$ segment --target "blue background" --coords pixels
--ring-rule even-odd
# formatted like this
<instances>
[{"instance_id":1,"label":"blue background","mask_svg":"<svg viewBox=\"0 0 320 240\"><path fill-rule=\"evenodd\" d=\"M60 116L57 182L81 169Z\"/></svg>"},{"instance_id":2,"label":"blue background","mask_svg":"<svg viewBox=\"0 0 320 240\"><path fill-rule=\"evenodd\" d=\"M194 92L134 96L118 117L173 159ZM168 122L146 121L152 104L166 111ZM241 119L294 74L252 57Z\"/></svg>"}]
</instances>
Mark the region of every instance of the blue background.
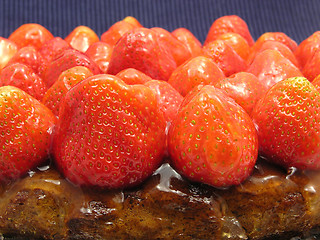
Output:
<instances>
[{"instance_id":1,"label":"blue background","mask_svg":"<svg viewBox=\"0 0 320 240\"><path fill-rule=\"evenodd\" d=\"M34 22L42 25L49 29L55 36L66 37L77 25L85 25L91 27L99 36L105 31L114 23L129 15L136 17L145 27L162 27L170 31L180 27L188 28L202 43L205 39L206 35L212 23L215 19L224 15L236 14L246 21L255 40L264 32L273 31L282 31L299 43L316 31L320 29L320 0L113 0L52 0L48 1L42 0L0 0L0 36L4 37L8 37L12 31L24 23Z\"/></svg>"}]
</instances>

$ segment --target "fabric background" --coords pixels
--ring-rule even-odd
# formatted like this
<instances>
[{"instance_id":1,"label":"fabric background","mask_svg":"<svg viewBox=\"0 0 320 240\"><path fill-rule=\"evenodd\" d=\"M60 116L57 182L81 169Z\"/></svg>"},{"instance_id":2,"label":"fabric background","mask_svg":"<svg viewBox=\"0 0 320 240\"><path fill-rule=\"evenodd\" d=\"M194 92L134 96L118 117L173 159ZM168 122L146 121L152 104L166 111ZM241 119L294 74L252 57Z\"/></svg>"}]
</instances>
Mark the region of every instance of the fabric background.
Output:
<instances>
[{"instance_id":1,"label":"fabric background","mask_svg":"<svg viewBox=\"0 0 320 240\"><path fill-rule=\"evenodd\" d=\"M202 43L205 39L206 35L212 23L215 19L224 15L236 14L246 21L255 40L264 32L273 31L279 31L284 32L298 43L309 36L315 31L320 30L320 0L112 0L0 0L0 36L7 37L19 26L25 23L33 22L38 23L46 27L56 36L65 37L78 25L85 25L91 27L99 36L105 31L114 23L129 15L136 17L145 27L162 27L170 31L180 27L188 28Z\"/></svg>"}]
</instances>

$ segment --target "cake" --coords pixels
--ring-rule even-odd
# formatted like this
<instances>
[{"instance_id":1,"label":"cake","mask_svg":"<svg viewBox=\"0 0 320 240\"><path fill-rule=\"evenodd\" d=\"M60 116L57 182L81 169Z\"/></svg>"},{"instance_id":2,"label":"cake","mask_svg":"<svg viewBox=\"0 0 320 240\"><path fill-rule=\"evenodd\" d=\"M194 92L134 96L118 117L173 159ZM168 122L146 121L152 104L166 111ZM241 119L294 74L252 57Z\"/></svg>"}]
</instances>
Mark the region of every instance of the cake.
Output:
<instances>
[{"instance_id":1,"label":"cake","mask_svg":"<svg viewBox=\"0 0 320 240\"><path fill-rule=\"evenodd\" d=\"M304 76L317 80L315 70L309 70L316 60L302 64L293 53L298 47L293 40L281 33L268 33L254 42L244 22L236 16L228 16L214 21L203 49L187 29L179 29L171 34L157 27L152 30L143 28L136 19L129 17L114 25L99 39L91 29L80 26L64 40L54 37L41 26L31 23L10 36L11 55L0 71L0 84L13 86L0 87L0 107L12 103L10 96L15 94L25 107L18 113L4 110L0 122L0 136L11 135L0 144L0 239L23 239L70 240L93 239L250 239L254 240L273 239L313 239L320 235L320 187L319 112L309 113L308 138L307 144L299 135L291 141L298 143L295 150L305 147L305 151L291 153L291 144L283 147L278 135L292 134L291 129L276 125L271 117L273 111L268 111L263 107L271 105L268 101L286 98L273 94L286 84L295 90L301 85L314 95L306 106L319 107L319 84L312 86ZM123 28L130 33L149 34L158 45L149 53L139 53L143 60L130 55L133 50L128 47L128 40L118 36ZM197 84L198 77L193 76L196 83L183 78L190 67L200 67L209 66L208 78ZM210 117L201 119L201 105L188 104L198 97L202 100L208 98L216 107L212 111ZM247 78L245 91L250 88L250 98L241 97L236 91L228 91L228 81L242 81ZM35 78L27 77L25 85L18 81L6 82L14 68L35 73ZM19 35L30 28L47 33L32 42L22 41ZM279 58L279 67L271 80L265 78L271 66L260 67ZM15 129L15 117L24 124L23 134L10 135ZM262 128L270 122L278 127L263 134ZM214 135L200 135L207 123ZM10 149L10 143L15 143L15 136L23 147ZM200 132L182 130L191 128L198 123ZM307 40L304 46L307 53L312 47ZM264 42L268 42L267 50L259 51ZM81 42L77 37L80 31L86 41ZM31 88L39 94L33 99ZM136 69L130 68L130 61L134 62ZM11 116L11 129L6 117ZM230 116L234 117L233 121L224 122ZM29 109L36 113L36 117L28 113ZM212 96L222 105L215 105ZM197 144L206 137L202 147ZM189 121L180 124L177 119ZM194 105L200 110L193 113ZM33 134L37 137L22 139ZM291 104L286 112L290 116ZM169 47L161 49L164 42ZM111 100L105 106L105 98ZM225 145L219 145L226 137ZM213 81L210 74L217 78Z\"/></svg>"}]
</instances>

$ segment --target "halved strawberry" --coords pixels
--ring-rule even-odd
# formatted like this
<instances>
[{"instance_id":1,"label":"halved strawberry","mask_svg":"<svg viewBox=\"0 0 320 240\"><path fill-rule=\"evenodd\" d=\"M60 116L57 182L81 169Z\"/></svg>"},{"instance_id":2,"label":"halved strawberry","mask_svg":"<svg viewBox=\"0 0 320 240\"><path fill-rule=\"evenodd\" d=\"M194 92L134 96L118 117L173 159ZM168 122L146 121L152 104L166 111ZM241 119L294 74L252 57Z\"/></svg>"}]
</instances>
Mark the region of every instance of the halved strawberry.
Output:
<instances>
[{"instance_id":1,"label":"halved strawberry","mask_svg":"<svg viewBox=\"0 0 320 240\"><path fill-rule=\"evenodd\" d=\"M13 86L0 87L0 146L0 182L7 182L18 178L24 175L30 170L42 164L48 159L51 141L51 134L56 121L55 117L48 108L32 97L23 91Z\"/></svg>"},{"instance_id":2,"label":"halved strawberry","mask_svg":"<svg viewBox=\"0 0 320 240\"><path fill-rule=\"evenodd\" d=\"M89 77L70 89L60 107L59 118L54 137L54 155L57 166L66 177L75 184L105 188L126 188L134 186L140 183L153 173L162 161L162 157L165 150L165 132L166 124L163 114L159 111L156 98L152 91L148 87L141 85L128 85L115 76L105 74Z\"/></svg>"},{"instance_id":3,"label":"halved strawberry","mask_svg":"<svg viewBox=\"0 0 320 240\"><path fill-rule=\"evenodd\" d=\"M247 178L252 171L256 161L258 152L258 144L256 132L253 124L249 116L234 100L227 96L219 89L207 85L199 89L186 97L175 119L170 126L168 137L168 147L174 168L184 176L191 180L204 183L218 187L224 187L239 184Z\"/></svg>"},{"instance_id":4,"label":"halved strawberry","mask_svg":"<svg viewBox=\"0 0 320 240\"><path fill-rule=\"evenodd\" d=\"M320 94L310 82L305 77L287 78L275 84L267 93L256 105L252 113L252 117L258 133L259 139L259 150L261 155L273 162L285 167L295 167L303 169L320 169Z\"/></svg>"}]
</instances>

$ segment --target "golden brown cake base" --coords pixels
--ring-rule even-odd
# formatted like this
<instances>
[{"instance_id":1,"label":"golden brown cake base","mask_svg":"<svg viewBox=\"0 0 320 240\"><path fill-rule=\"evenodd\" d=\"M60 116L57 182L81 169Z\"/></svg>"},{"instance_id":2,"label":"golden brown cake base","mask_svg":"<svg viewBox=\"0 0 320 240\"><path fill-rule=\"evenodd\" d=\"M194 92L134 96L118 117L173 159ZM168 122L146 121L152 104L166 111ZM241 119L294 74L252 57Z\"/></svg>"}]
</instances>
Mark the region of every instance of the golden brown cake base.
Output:
<instances>
[{"instance_id":1,"label":"golden brown cake base","mask_svg":"<svg viewBox=\"0 0 320 240\"><path fill-rule=\"evenodd\" d=\"M47 170L39 171L9 186L0 186L0 232L6 240L12 238L21 239L208 239L289 239L295 236L301 236L306 237L317 232L316 228L320 226L320 174L312 173L293 172L287 173L280 169L260 160L257 165L253 174L245 183L233 188L222 190L199 184L193 184L185 180L172 169L168 163L164 163L151 178L142 185L135 189L124 191L108 191L100 192L90 189L81 189L74 186L60 176L58 172L51 167Z\"/></svg>"}]
</instances>

